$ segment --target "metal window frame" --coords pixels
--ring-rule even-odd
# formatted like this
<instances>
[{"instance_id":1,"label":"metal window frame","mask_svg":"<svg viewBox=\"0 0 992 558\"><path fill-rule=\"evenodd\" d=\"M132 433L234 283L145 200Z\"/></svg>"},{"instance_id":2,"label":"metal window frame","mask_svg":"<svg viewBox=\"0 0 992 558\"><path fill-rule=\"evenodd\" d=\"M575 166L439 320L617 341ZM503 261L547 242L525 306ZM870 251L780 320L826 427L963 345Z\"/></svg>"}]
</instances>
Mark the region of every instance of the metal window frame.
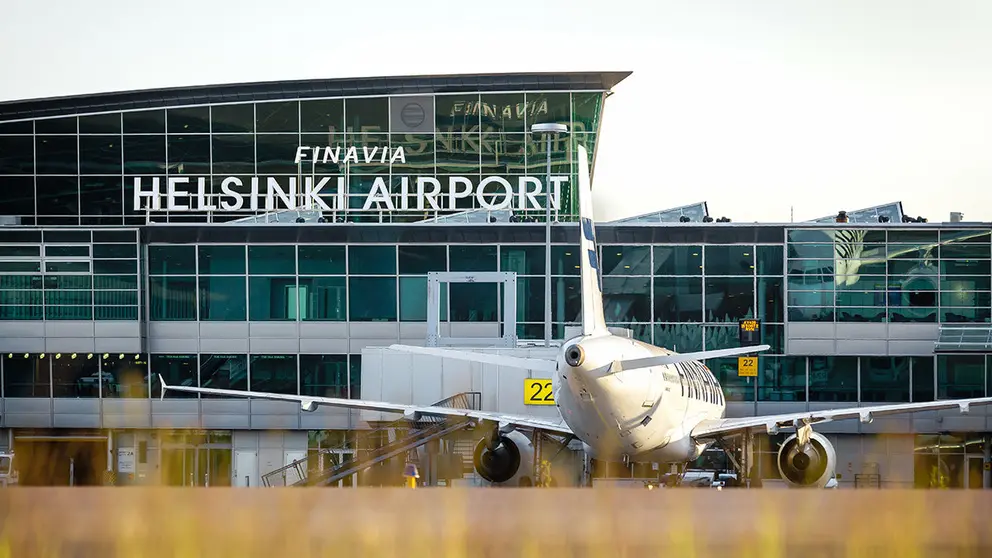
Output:
<instances>
[{"instance_id":1,"label":"metal window frame","mask_svg":"<svg viewBox=\"0 0 992 558\"><path fill-rule=\"evenodd\" d=\"M434 347L442 346L471 345L517 347L516 320L516 305L517 291L516 272L498 272L430 272L426 275L428 280L427 305L427 346ZM440 287L442 282L447 283L499 283L504 285L503 310L503 335L498 338L470 338L442 337L440 330Z\"/></svg>"}]
</instances>

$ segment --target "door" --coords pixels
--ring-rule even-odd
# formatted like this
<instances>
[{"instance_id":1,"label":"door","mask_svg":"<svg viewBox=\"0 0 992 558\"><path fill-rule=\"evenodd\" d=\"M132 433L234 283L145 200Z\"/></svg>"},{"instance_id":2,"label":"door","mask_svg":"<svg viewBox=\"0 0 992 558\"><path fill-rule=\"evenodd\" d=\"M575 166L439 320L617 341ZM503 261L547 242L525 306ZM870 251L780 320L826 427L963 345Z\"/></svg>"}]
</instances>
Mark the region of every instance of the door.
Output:
<instances>
[{"instance_id":1,"label":"door","mask_svg":"<svg viewBox=\"0 0 992 558\"><path fill-rule=\"evenodd\" d=\"M965 488L970 489L983 489L983 479L984 475L983 468L983 457L979 455L966 455L967 469L965 477Z\"/></svg>"},{"instance_id":2,"label":"door","mask_svg":"<svg viewBox=\"0 0 992 558\"><path fill-rule=\"evenodd\" d=\"M307 453L306 451L284 451L284 466L288 466L298 461L303 460L299 465L303 470L304 474L306 474L306 468L308 464L305 460ZM291 485L301 480L298 469L294 467L285 471L286 479L286 486Z\"/></svg>"},{"instance_id":3,"label":"door","mask_svg":"<svg viewBox=\"0 0 992 558\"><path fill-rule=\"evenodd\" d=\"M244 487L256 486L257 451L235 451L234 478L233 486Z\"/></svg>"}]
</instances>

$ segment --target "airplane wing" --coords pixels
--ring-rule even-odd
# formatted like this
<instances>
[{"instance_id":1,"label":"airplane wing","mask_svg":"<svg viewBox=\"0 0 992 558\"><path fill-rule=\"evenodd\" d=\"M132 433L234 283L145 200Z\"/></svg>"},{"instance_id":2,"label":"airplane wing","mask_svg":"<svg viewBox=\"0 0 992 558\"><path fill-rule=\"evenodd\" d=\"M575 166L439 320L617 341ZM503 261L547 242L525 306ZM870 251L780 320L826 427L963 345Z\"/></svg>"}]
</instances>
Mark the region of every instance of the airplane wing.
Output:
<instances>
[{"instance_id":1,"label":"airplane wing","mask_svg":"<svg viewBox=\"0 0 992 558\"><path fill-rule=\"evenodd\" d=\"M687 361L729 357L770 350L769 344L750 346L689 353L674 353L669 355L649 357L627 360L615 361L611 364L610 373L614 373L641 368L669 365Z\"/></svg>"},{"instance_id":2,"label":"airplane wing","mask_svg":"<svg viewBox=\"0 0 992 558\"><path fill-rule=\"evenodd\" d=\"M281 394L276 393L169 385L165 383L160 374L159 379L162 387L161 396L164 400L165 391L177 391L224 396L294 402L299 404L304 411L313 411L317 405L402 414L415 419L421 415L444 417L463 417L491 421L504 424L547 431L552 433L569 435L573 433L562 419L555 420L538 417L513 415L485 411L429 406L400 404L376 401Z\"/></svg>"},{"instance_id":3,"label":"airplane wing","mask_svg":"<svg viewBox=\"0 0 992 558\"><path fill-rule=\"evenodd\" d=\"M946 400L927 402L858 407L750 417L703 420L692 429L691 436L696 439L711 438L721 435L730 434L751 428L763 428L772 435L780 429L831 421L857 418L864 422L869 422L876 417L899 414L945 410L958 408L963 413L967 413L972 405L978 406L992 404L992 397Z\"/></svg>"}]
</instances>

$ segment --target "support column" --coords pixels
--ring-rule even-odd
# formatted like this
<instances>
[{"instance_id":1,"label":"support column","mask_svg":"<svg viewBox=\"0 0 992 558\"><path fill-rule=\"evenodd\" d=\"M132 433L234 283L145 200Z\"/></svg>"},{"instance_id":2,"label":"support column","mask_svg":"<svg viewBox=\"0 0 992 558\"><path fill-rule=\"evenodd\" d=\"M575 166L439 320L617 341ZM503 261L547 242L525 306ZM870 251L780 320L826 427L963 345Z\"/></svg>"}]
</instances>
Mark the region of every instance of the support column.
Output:
<instances>
[{"instance_id":1,"label":"support column","mask_svg":"<svg viewBox=\"0 0 992 558\"><path fill-rule=\"evenodd\" d=\"M983 489L988 489L992 488L992 471L988 470L989 463L992 463L992 435L987 434L984 436L983 453Z\"/></svg>"}]
</instances>

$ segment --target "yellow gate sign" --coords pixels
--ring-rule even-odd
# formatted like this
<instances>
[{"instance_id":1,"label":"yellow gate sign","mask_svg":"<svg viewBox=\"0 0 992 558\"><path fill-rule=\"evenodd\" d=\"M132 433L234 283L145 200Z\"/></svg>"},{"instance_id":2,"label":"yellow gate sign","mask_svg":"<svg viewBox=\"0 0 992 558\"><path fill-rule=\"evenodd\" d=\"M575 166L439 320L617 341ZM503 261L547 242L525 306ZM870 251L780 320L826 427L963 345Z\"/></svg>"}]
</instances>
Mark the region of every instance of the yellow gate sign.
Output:
<instances>
[{"instance_id":1,"label":"yellow gate sign","mask_svg":"<svg viewBox=\"0 0 992 558\"><path fill-rule=\"evenodd\" d=\"M757 377L757 368L758 356L742 356L738 358L738 375L741 377Z\"/></svg>"},{"instance_id":2,"label":"yellow gate sign","mask_svg":"<svg viewBox=\"0 0 992 558\"><path fill-rule=\"evenodd\" d=\"M530 378L524 380L524 401L525 405L555 405L551 379Z\"/></svg>"}]
</instances>

